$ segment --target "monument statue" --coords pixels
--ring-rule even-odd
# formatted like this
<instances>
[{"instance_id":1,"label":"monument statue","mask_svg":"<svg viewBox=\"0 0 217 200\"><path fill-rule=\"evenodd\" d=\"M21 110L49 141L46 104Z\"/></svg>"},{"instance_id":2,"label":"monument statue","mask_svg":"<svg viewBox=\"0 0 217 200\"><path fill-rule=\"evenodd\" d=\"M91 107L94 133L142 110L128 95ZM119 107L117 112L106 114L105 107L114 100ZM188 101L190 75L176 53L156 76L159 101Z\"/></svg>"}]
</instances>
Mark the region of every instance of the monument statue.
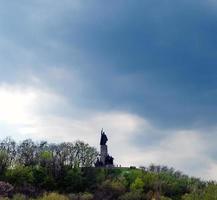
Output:
<instances>
[{"instance_id":1,"label":"monument statue","mask_svg":"<svg viewBox=\"0 0 217 200\"><path fill-rule=\"evenodd\" d=\"M112 167L114 166L113 163L114 158L108 154L108 148L106 144L108 140L108 139L105 133L102 128L101 132L100 147L100 156L97 160L95 164L96 167Z\"/></svg>"},{"instance_id":2,"label":"monument statue","mask_svg":"<svg viewBox=\"0 0 217 200\"><path fill-rule=\"evenodd\" d=\"M103 130L102 128L101 132L101 136L100 145L106 145L106 143L108 140L108 139L104 131Z\"/></svg>"}]
</instances>

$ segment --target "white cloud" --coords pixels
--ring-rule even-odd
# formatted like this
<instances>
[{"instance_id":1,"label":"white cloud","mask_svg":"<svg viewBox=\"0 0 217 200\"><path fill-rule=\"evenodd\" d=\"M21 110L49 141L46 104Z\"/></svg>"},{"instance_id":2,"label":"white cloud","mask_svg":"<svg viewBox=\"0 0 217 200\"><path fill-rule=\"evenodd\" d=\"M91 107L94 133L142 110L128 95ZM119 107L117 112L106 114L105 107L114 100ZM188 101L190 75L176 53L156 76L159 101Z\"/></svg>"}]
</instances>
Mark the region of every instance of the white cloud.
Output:
<instances>
[{"instance_id":1,"label":"white cloud","mask_svg":"<svg viewBox=\"0 0 217 200\"><path fill-rule=\"evenodd\" d=\"M204 151L204 147L202 139L199 133L197 132L191 131L185 130L187 131L176 131L172 132L166 136L163 140L159 142L159 145L152 149L150 153L150 154L154 155L154 158L155 162L169 165L186 170L192 165L197 164L202 161L200 157Z\"/></svg>"},{"instance_id":2,"label":"white cloud","mask_svg":"<svg viewBox=\"0 0 217 200\"><path fill-rule=\"evenodd\" d=\"M48 90L14 85L0 85L0 92L1 101L0 110L0 122L6 124L11 127L12 125L16 131L15 138L19 138L22 139L31 137L36 140L42 140L46 139L53 142L83 140L97 147L98 147L101 127L105 129L109 138L109 146L111 154L116 158L116 162L125 165L129 164L130 158L127 158L129 152L135 151L131 141L135 136L135 133L140 131L149 130L151 127L148 121L144 120L144 119L132 114L121 112L109 112L87 111L79 110L79 108L73 108L73 105L69 105L66 99ZM58 109L58 110L69 109L73 111L72 116L62 116L52 111ZM7 135L4 134L2 137Z\"/></svg>"},{"instance_id":3,"label":"white cloud","mask_svg":"<svg viewBox=\"0 0 217 200\"><path fill-rule=\"evenodd\" d=\"M130 155L134 158L134 163L140 166L142 161L146 165L151 163L170 166L175 168L176 170L180 170L189 175L202 178L206 180L217 180L217 172L216 174L217 165L216 161L207 153L210 147L207 141L208 138L205 139L204 135L198 130L174 130L168 132L162 140L160 140L158 144L154 145L150 148L144 148L142 151L138 149ZM209 139L209 141L213 139Z\"/></svg>"},{"instance_id":4,"label":"white cloud","mask_svg":"<svg viewBox=\"0 0 217 200\"><path fill-rule=\"evenodd\" d=\"M15 87L16 88L6 85L2 85L0 88L0 120L7 123L12 124L17 124L24 123L28 120L28 123L32 123L31 112L35 104L37 96L35 92L33 91L27 90L23 91L22 92L23 88Z\"/></svg>"},{"instance_id":5,"label":"white cloud","mask_svg":"<svg viewBox=\"0 0 217 200\"><path fill-rule=\"evenodd\" d=\"M41 90L36 88L28 87L21 85L15 85L1 84L0 87L0 122L9 126L13 126L19 129L20 128L33 127L38 124L40 117L40 110L47 109L56 105L60 105L64 102L63 98L51 92L46 90L47 89ZM52 104L49 103L52 102Z\"/></svg>"}]
</instances>

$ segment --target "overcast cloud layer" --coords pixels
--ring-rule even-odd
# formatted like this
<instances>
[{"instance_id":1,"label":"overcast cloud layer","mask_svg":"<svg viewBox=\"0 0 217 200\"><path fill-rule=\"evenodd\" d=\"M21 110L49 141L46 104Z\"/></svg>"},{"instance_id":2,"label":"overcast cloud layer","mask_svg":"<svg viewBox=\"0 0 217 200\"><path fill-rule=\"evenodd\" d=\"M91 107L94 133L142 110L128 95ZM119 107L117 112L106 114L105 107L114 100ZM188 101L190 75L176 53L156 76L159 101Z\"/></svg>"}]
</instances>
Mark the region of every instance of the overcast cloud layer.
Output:
<instances>
[{"instance_id":1,"label":"overcast cloud layer","mask_svg":"<svg viewBox=\"0 0 217 200\"><path fill-rule=\"evenodd\" d=\"M217 11L217 3L213 0L204 1L200 0L153 0L141 1L119 0L107 2L96 0L89 1L77 0L66 0L58 1L42 0L32 1L22 0L18 2L1 1L0 16L0 138L10 136L18 140L26 138L32 138L38 140L46 139L52 142L71 141L80 139L98 147L101 127L105 129L109 138L109 150L115 158L115 163L125 166L134 165L138 166L153 163L172 166L189 174L207 179L217 179L217 150L216 146L217 112Z\"/></svg>"}]
</instances>

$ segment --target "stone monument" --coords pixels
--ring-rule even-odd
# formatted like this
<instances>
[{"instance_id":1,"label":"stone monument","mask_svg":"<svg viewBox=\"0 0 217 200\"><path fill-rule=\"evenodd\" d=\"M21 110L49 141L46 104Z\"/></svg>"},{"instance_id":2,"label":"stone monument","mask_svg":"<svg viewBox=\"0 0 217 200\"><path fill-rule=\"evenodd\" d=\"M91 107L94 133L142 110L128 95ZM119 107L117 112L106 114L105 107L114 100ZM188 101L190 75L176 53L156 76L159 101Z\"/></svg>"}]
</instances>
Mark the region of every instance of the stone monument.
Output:
<instances>
[{"instance_id":1,"label":"stone monument","mask_svg":"<svg viewBox=\"0 0 217 200\"><path fill-rule=\"evenodd\" d=\"M113 162L114 158L110 156L109 156L108 152L108 148L106 144L108 140L108 139L103 129L101 131L100 148L100 158L98 158L95 164L96 167L113 167Z\"/></svg>"}]
</instances>

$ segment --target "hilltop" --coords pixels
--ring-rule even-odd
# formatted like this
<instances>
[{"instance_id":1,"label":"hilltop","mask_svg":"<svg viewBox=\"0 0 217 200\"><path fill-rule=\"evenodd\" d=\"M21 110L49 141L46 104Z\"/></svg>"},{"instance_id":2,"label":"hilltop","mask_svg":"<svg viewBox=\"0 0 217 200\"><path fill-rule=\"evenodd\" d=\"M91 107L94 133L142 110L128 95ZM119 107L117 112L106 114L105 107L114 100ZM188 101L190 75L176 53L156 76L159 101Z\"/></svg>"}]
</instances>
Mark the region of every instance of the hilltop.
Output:
<instances>
[{"instance_id":1,"label":"hilltop","mask_svg":"<svg viewBox=\"0 0 217 200\"><path fill-rule=\"evenodd\" d=\"M152 200L156 199L171 200L209 200L216 199L217 190L217 186L215 182L206 182L183 174L179 171L163 166L152 165L148 167L135 168L135 167L128 168L106 167L93 167L98 155L97 150L84 142L80 141L72 143L50 144L45 141L40 143L36 143L31 140L25 140L18 144L10 138L8 138L0 142L0 195L1 199L7 198L18 199L34 198L43 200L50 199L92 200L90 199L99 200Z\"/></svg>"}]
</instances>

